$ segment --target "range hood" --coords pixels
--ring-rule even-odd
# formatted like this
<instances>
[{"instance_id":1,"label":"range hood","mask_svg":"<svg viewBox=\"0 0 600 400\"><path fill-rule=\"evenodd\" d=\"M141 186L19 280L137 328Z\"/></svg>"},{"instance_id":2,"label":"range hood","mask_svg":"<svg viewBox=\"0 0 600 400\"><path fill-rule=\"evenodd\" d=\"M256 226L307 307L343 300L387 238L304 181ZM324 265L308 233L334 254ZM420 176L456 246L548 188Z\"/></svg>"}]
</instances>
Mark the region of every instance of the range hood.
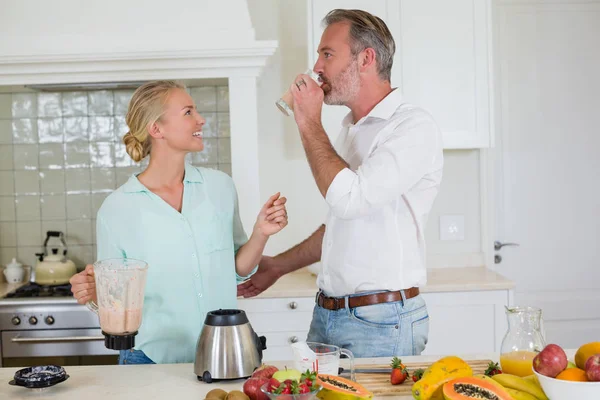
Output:
<instances>
[{"instance_id":1,"label":"range hood","mask_svg":"<svg viewBox=\"0 0 600 400\"><path fill-rule=\"evenodd\" d=\"M29 86L38 90L65 90L118 87L156 79L175 79L185 81L195 81L209 79L225 79L229 88L229 108L231 128L232 175L237 187L240 200L240 215L245 226L250 228L261 205L259 189L258 152L258 134L256 80L277 48L277 41L256 41L247 3L243 0L125 0L64 0L58 1L36 0L2 0L0 21L0 86Z\"/></svg>"}]
</instances>

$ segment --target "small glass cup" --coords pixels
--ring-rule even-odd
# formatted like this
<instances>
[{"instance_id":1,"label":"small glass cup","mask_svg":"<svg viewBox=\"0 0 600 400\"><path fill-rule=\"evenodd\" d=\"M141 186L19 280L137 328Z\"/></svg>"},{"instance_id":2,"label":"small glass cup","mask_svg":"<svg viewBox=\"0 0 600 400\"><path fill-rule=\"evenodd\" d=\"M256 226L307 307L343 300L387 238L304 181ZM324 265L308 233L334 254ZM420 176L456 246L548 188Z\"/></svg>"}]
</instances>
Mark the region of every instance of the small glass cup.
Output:
<instances>
[{"instance_id":1,"label":"small glass cup","mask_svg":"<svg viewBox=\"0 0 600 400\"><path fill-rule=\"evenodd\" d=\"M284 93L280 99L276 103L277 107L287 116L293 115L293 97L289 87ZM310 76L320 87L323 83L321 79L320 76L311 69L307 69L304 73Z\"/></svg>"}]
</instances>

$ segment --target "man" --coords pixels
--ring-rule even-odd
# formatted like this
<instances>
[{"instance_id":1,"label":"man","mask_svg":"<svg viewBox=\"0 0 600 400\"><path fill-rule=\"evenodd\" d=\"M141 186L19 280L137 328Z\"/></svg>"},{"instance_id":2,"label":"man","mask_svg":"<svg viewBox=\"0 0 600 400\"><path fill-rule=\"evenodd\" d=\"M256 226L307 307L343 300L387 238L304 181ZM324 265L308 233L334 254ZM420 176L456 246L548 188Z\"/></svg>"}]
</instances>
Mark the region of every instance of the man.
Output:
<instances>
[{"instance_id":1,"label":"man","mask_svg":"<svg viewBox=\"0 0 600 400\"><path fill-rule=\"evenodd\" d=\"M324 19L325 29L318 49L319 57L313 69L324 80L321 87L306 75L299 75L291 86L294 100L294 115L316 184L330 207L326 223L303 242L274 257L263 257L257 272L250 280L239 286L238 294L247 297L255 296L269 287L281 276L321 260L322 270L317 279L319 290L307 340L337 345L351 350L356 357L377 357L420 354L427 343L429 321L427 309L418 288L426 282L424 228L442 178L443 158L441 134L433 119L423 110L404 102L399 90L391 87L390 80L395 44L387 27L381 19L361 10L333 10ZM351 111L342 122L343 128L333 148L321 123L322 102L333 105L347 105Z\"/></svg>"}]
</instances>

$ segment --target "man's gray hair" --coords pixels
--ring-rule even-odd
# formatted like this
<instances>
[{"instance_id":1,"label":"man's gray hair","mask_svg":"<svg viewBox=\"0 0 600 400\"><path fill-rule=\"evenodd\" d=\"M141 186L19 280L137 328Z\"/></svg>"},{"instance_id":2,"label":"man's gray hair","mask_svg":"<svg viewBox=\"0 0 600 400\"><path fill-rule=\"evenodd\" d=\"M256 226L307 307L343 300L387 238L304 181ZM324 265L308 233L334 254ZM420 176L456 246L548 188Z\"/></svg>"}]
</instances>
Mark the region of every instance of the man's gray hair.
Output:
<instances>
[{"instance_id":1,"label":"man's gray hair","mask_svg":"<svg viewBox=\"0 0 600 400\"><path fill-rule=\"evenodd\" d=\"M378 74L381 79L391 81L391 71L395 49L395 43L392 35L387 26L383 20L365 11L361 10L334 9L327 14L323 20L324 27L341 22L347 22L350 26L349 34L351 51L354 56L367 48L372 48L375 50Z\"/></svg>"}]
</instances>

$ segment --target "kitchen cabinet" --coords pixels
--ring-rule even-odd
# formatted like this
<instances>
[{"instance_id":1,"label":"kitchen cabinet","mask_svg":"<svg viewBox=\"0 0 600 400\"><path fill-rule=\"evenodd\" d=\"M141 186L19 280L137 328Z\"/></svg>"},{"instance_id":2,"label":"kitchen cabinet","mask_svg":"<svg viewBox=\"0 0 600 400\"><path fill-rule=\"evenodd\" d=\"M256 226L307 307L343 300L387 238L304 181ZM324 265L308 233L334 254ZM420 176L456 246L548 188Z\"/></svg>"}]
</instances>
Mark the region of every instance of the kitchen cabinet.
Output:
<instances>
[{"instance_id":1,"label":"kitchen cabinet","mask_svg":"<svg viewBox=\"0 0 600 400\"><path fill-rule=\"evenodd\" d=\"M502 338L507 329L504 308L510 304L512 296L512 290L500 290L458 291L422 293L428 306L430 321L429 341L423 354L430 355L459 354L469 354L499 351ZM238 307L246 311L251 324L258 335L264 335L267 339L267 349L263 356L263 361L292 360L293 356L290 344L296 340L305 341L310 325L314 303L314 295L310 297L259 298L238 299Z\"/></svg>"},{"instance_id":2,"label":"kitchen cabinet","mask_svg":"<svg viewBox=\"0 0 600 400\"><path fill-rule=\"evenodd\" d=\"M407 101L424 108L431 113L443 132L444 149L488 148L493 145L492 59L491 16L491 0L319 0L308 0L308 53L310 67L314 65L322 30L322 18L334 8L363 9L383 19L386 23L395 39L396 49L392 71L392 86L400 89ZM339 133L341 120L348 112L347 107L333 106L324 106L322 117L324 128L333 139Z\"/></svg>"}]
</instances>

